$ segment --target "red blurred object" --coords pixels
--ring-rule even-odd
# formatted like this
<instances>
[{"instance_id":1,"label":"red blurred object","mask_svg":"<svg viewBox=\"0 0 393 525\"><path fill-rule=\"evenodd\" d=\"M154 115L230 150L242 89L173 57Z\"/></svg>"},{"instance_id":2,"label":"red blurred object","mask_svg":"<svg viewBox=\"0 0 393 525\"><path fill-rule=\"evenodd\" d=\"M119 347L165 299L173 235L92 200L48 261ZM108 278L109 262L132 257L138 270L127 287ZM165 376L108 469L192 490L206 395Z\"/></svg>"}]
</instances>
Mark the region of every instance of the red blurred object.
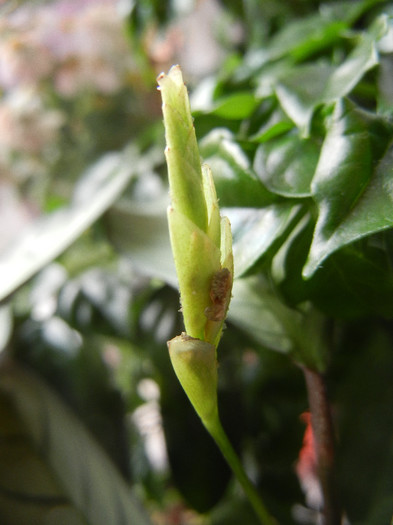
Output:
<instances>
[{"instance_id":1,"label":"red blurred object","mask_svg":"<svg viewBox=\"0 0 393 525\"><path fill-rule=\"evenodd\" d=\"M309 507L316 510L321 509L323 504L322 494L318 476L317 460L316 456L315 447L314 436L311 423L311 414L306 412L301 415L301 419L306 423L306 429L304 434L303 443L296 466L296 472L302 489L305 495L306 502Z\"/></svg>"}]
</instances>

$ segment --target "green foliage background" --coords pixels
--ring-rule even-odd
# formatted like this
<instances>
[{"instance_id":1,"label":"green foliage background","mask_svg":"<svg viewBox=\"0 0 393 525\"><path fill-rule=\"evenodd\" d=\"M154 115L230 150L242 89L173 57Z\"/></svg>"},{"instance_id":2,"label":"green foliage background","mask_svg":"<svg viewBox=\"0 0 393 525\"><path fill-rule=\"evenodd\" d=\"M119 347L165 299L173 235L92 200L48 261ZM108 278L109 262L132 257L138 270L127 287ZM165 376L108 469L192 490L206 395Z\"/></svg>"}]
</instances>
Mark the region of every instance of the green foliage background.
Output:
<instances>
[{"instance_id":1,"label":"green foliage background","mask_svg":"<svg viewBox=\"0 0 393 525\"><path fill-rule=\"evenodd\" d=\"M214 75L190 84L191 101L202 158L213 170L220 205L233 227L236 278L226 331L219 347L219 401L223 424L279 523L302 523L294 510L307 506L295 470L305 428L299 416L309 408L300 364L324 373L336 425L338 488L350 524L387 524L393 515L393 350L393 236L393 89L393 7L390 2L371 0L337 2L297 1L282 2L249 0L242 2L221 2L224 8L243 23L244 39L227 50L226 59ZM151 109L156 77L141 43L153 24L162 29L177 15L174 3L142 0L130 12L124 23L143 72L144 84L132 89L133 100L144 101L151 111L112 112L123 103L107 102L106 110L84 115L86 137L75 154L74 136L66 134L63 153L40 196L41 216L0 258L1 333L0 406L0 515L2 524L68 523L104 524L174 523L173 511L180 505L183 523L255 524L253 513L235 485L226 464L198 420L176 380L166 350L166 341L182 331L176 282L165 217L168 197L159 95ZM159 404L168 457L168 468L157 472L148 461L142 434L130 417L145 401L138 386L147 378L159 385ZM303 523L317 523L316 513L310 509ZM130 88L117 97L128 98ZM50 304L49 315L40 310Z\"/></svg>"}]
</instances>

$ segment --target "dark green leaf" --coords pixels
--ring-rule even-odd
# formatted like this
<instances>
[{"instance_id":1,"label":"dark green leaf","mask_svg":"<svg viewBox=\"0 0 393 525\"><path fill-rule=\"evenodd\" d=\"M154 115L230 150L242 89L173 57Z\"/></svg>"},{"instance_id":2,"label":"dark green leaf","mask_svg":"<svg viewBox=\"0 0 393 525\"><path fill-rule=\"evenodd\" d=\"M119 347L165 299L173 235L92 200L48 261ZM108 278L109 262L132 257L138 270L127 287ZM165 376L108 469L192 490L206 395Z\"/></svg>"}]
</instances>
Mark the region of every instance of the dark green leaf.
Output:
<instances>
[{"instance_id":1,"label":"dark green leaf","mask_svg":"<svg viewBox=\"0 0 393 525\"><path fill-rule=\"evenodd\" d=\"M313 177L318 160L320 148L317 140L313 139L303 139L295 132L269 141L260 145L257 150L254 161L254 168L264 184L270 191L286 197L305 197L310 196L311 192L310 184Z\"/></svg>"},{"instance_id":2,"label":"dark green leaf","mask_svg":"<svg viewBox=\"0 0 393 525\"><path fill-rule=\"evenodd\" d=\"M343 336L338 340L335 370L338 374L337 387L334 398L341 410L337 420L340 436L340 444L338 450L338 476L341 495L350 522L377 525L390 522L392 515L392 472L393 452L391 446L393 427L393 413L391 409L391 401L393 394L393 344L391 326L383 322L369 320L347 326ZM370 484L370 479L377 481Z\"/></svg>"},{"instance_id":3,"label":"dark green leaf","mask_svg":"<svg viewBox=\"0 0 393 525\"><path fill-rule=\"evenodd\" d=\"M308 133L312 115L316 107L321 104L331 102L350 93L359 82L366 72L378 64L378 59L375 42L377 29L371 31L362 35L360 42L348 56L341 65L337 67L325 62L301 66L294 69L292 73L281 79L276 90L279 101L286 112L301 130L306 134ZM385 25L383 18L375 24L382 32Z\"/></svg>"},{"instance_id":4,"label":"dark green leaf","mask_svg":"<svg viewBox=\"0 0 393 525\"><path fill-rule=\"evenodd\" d=\"M393 151L392 147L393 131L392 125L381 117L360 110L350 102L343 100L337 104L334 118L325 140L312 186L312 191L319 208L319 214L310 253L303 272L305 277L310 277L326 257L343 246L360 238L393 226L392 188L393 166Z\"/></svg>"},{"instance_id":5,"label":"dark green leaf","mask_svg":"<svg viewBox=\"0 0 393 525\"><path fill-rule=\"evenodd\" d=\"M302 276L302 269L307 258L313 234L314 224L311 219L310 214L306 214L289 234L275 255L272 261L271 270L272 278L280 293L288 305L295 307L305 301L310 299L311 289L314 283L314 279L305 280Z\"/></svg>"},{"instance_id":6,"label":"dark green leaf","mask_svg":"<svg viewBox=\"0 0 393 525\"><path fill-rule=\"evenodd\" d=\"M251 168L249 160L239 145L234 139L232 134L227 129L215 129L201 141L200 148L201 154L205 161L210 167L212 171L218 197L220 202L220 206L263 206L271 203L277 198L269 192L258 179Z\"/></svg>"},{"instance_id":7,"label":"dark green leaf","mask_svg":"<svg viewBox=\"0 0 393 525\"><path fill-rule=\"evenodd\" d=\"M311 297L318 308L330 316L346 318L352 318L370 316L393 318L393 305L391 300L393 293L393 274L385 253L381 250L374 247L356 243L333 254L324 264L322 269L315 276L313 280Z\"/></svg>"},{"instance_id":8,"label":"dark green leaf","mask_svg":"<svg viewBox=\"0 0 393 525\"><path fill-rule=\"evenodd\" d=\"M267 49L266 53L269 60L277 59L288 54L298 61L303 60L312 54L324 49L337 40L342 33L347 27L347 23L343 20L333 20L328 17L321 16L319 13L308 17L293 21L281 30L272 40Z\"/></svg>"},{"instance_id":9,"label":"dark green leaf","mask_svg":"<svg viewBox=\"0 0 393 525\"><path fill-rule=\"evenodd\" d=\"M328 81L335 70L334 66L324 60L317 62L298 66L293 68L282 77L277 79L277 84L274 88L279 101L283 109L301 131L304 135L308 135L312 117L315 109L327 99L324 94Z\"/></svg>"},{"instance_id":10,"label":"dark green leaf","mask_svg":"<svg viewBox=\"0 0 393 525\"><path fill-rule=\"evenodd\" d=\"M301 206L295 206L291 203L285 202L286 203L274 204L261 209L243 208L228 208L223 210L223 214L228 216L232 227L234 260L235 268L235 276L241 276L253 267L259 259L265 255L281 241L281 237L285 234L287 230L298 217L301 212Z\"/></svg>"},{"instance_id":11,"label":"dark green leaf","mask_svg":"<svg viewBox=\"0 0 393 525\"><path fill-rule=\"evenodd\" d=\"M239 92L222 98L215 102L214 106L211 112L216 115L226 119L231 119L238 120L246 118L252 113L259 103L259 102L251 92Z\"/></svg>"},{"instance_id":12,"label":"dark green leaf","mask_svg":"<svg viewBox=\"0 0 393 525\"><path fill-rule=\"evenodd\" d=\"M270 115L267 121L265 121L258 131L251 136L249 139L258 143L262 143L275 138L291 130L294 126L293 122L290 120L282 110L279 105Z\"/></svg>"},{"instance_id":13,"label":"dark green leaf","mask_svg":"<svg viewBox=\"0 0 393 525\"><path fill-rule=\"evenodd\" d=\"M360 80L366 72L378 64L378 58L376 50L376 42L386 30L384 17L376 21L375 26L371 28L370 33L365 33L359 38L360 42L348 56L344 62L333 72L325 88L324 97L325 100L332 100L344 96L349 93Z\"/></svg>"},{"instance_id":14,"label":"dark green leaf","mask_svg":"<svg viewBox=\"0 0 393 525\"><path fill-rule=\"evenodd\" d=\"M26 372L14 363L3 363L0 372L0 408L2 413L1 444L0 450L1 466L0 514L3 521L9 525L24 523L38 523L80 525L126 525L130 523L147 525L149 521L142 511L136 498L106 455L88 434L83 426L38 377Z\"/></svg>"},{"instance_id":15,"label":"dark green leaf","mask_svg":"<svg viewBox=\"0 0 393 525\"><path fill-rule=\"evenodd\" d=\"M222 455L213 440L205 430L187 398L177 382L172 370L168 370L168 374L162 387L162 398L161 407L166 443L173 481L187 503L199 512L206 512L214 507L223 495L231 477L231 473Z\"/></svg>"},{"instance_id":16,"label":"dark green leaf","mask_svg":"<svg viewBox=\"0 0 393 525\"><path fill-rule=\"evenodd\" d=\"M273 260L272 267L272 275L281 295L285 298L289 305L296 306L309 299L323 312L332 317L350 319L368 315L389 318L393 317L393 305L391 299L393 292L393 276L389 256L382 246L373 246L375 238L345 247L331 255L311 278L305 281L302 275L302 268L306 259L312 237L313 224L309 216L305 216L280 248ZM389 236L385 243L391 241ZM386 237L385 233L379 235Z\"/></svg>"},{"instance_id":17,"label":"dark green leaf","mask_svg":"<svg viewBox=\"0 0 393 525\"><path fill-rule=\"evenodd\" d=\"M365 0L358 2L349 1L343 2L338 2L324 5L320 12L294 21L283 28L272 40L268 47L266 55L270 59L276 59L288 54L298 61L306 58L330 46L340 39L346 30L360 15L371 7L376 4L381 3L381 0Z\"/></svg>"}]
</instances>

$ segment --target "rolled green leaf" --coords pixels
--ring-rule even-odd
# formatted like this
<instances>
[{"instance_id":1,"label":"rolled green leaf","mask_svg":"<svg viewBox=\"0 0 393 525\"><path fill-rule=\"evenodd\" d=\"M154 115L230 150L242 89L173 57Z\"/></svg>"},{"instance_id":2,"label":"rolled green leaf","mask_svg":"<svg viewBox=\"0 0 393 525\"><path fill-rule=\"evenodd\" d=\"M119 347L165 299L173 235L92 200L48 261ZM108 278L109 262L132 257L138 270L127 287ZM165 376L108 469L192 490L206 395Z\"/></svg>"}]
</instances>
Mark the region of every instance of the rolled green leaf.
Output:
<instances>
[{"instance_id":1,"label":"rolled green leaf","mask_svg":"<svg viewBox=\"0 0 393 525\"><path fill-rule=\"evenodd\" d=\"M204 197L201 164L186 86L184 84L180 66L173 66L167 76L163 72L157 79L162 98L162 105L166 134L166 148L165 152L168 168L168 173L171 191L171 198L174 208L187 217L203 231L207 232L207 211Z\"/></svg>"},{"instance_id":2,"label":"rolled green leaf","mask_svg":"<svg viewBox=\"0 0 393 525\"><path fill-rule=\"evenodd\" d=\"M207 320L205 310L211 306L210 291L211 282L215 273L220 270L220 250L211 240L206 233L199 229L186 217L171 207L168 211L168 219L172 248L180 289L183 318L186 332L192 337L204 340L205 336L205 327Z\"/></svg>"},{"instance_id":3,"label":"rolled green leaf","mask_svg":"<svg viewBox=\"0 0 393 525\"><path fill-rule=\"evenodd\" d=\"M205 341L217 346L220 338L231 295L233 276L232 236L229 221L220 217L218 202L212 174L209 167L201 164L187 92L179 66L173 66L168 75L162 74L157 78L163 101L163 112L167 146L166 153L171 199L171 206L168 211L168 219L171 243L178 278L185 329L188 336Z\"/></svg>"}]
</instances>

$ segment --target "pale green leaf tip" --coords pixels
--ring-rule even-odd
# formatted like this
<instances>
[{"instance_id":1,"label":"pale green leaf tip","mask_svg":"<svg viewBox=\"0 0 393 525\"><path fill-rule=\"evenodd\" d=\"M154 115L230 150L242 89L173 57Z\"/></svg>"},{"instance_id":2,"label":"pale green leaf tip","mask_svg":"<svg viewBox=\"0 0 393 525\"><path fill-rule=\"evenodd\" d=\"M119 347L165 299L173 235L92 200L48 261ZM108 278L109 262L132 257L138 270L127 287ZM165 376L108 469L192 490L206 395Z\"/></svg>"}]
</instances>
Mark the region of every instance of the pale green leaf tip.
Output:
<instances>
[{"instance_id":1,"label":"pale green leaf tip","mask_svg":"<svg viewBox=\"0 0 393 525\"><path fill-rule=\"evenodd\" d=\"M173 66L167 75L162 72L157 79L162 99L162 108L165 128L166 146L165 151L168 169L172 205L197 225L203 231L207 232L208 219L204 192L200 157L193 122L187 89L183 81L182 73L179 66Z\"/></svg>"},{"instance_id":2,"label":"pale green leaf tip","mask_svg":"<svg viewBox=\"0 0 393 525\"><path fill-rule=\"evenodd\" d=\"M180 65L177 64L172 66L168 73L167 75L163 72L161 72L157 77L157 82L159 86L158 90L159 89L160 89L163 83L168 77L172 79L174 83L180 86L180 85L184 85L182 74L181 70Z\"/></svg>"}]
</instances>

